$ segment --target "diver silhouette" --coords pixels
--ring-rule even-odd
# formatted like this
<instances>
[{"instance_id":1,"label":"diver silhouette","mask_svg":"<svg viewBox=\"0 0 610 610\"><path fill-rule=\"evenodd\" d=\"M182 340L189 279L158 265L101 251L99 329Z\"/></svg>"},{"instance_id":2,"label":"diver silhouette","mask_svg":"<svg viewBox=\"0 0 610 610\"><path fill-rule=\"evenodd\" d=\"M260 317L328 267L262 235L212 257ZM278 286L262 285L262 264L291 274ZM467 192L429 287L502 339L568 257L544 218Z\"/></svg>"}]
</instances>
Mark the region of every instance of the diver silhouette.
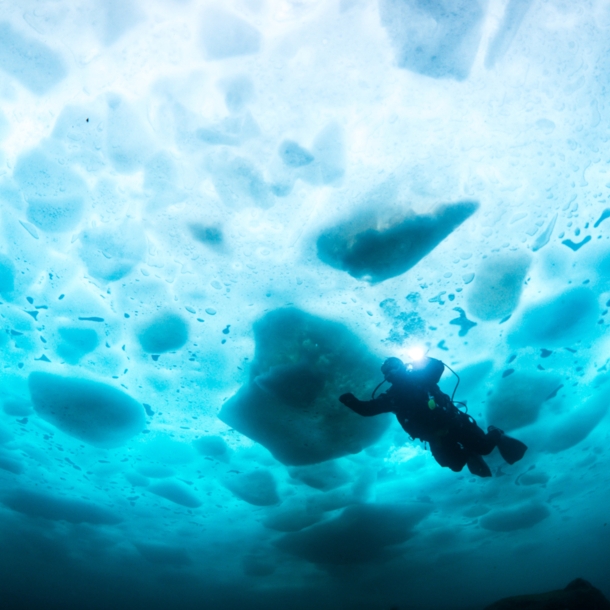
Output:
<instances>
[{"instance_id":1,"label":"diver silhouette","mask_svg":"<svg viewBox=\"0 0 610 610\"><path fill-rule=\"evenodd\" d=\"M429 357L425 357L407 366L399 358L391 357L385 361L381 368L384 378L391 386L388 391L375 398L376 389L371 400L361 401L351 393L342 394L338 399L353 411L362 416L371 416L391 412L395 414L402 427L411 437L428 443L433 456L440 465L459 473L466 464L472 474L482 477L489 477L492 473L482 456L489 455L496 446L506 462L512 464L521 459L528 448L524 443L508 436L498 428L490 425L486 434L471 416L457 408L450 397L442 392L437 385L446 365L439 360Z\"/></svg>"}]
</instances>

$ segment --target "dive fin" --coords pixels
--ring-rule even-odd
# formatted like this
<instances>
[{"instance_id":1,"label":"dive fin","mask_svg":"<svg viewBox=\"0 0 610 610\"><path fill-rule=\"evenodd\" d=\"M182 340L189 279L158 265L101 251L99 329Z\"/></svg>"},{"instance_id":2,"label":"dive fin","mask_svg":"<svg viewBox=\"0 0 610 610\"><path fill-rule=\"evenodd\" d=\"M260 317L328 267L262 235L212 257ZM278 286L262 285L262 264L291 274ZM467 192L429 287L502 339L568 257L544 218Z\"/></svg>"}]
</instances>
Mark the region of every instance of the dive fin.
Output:
<instances>
[{"instance_id":1,"label":"dive fin","mask_svg":"<svg viewBox=\"0 0 610 610\"><path fill-rule=\"evenodd\" d=\"M498 441L497 446L500 453L503 458L507 463L512 464L522 459L528 447L522 442L516 439L503 434Z\"/></svg>"},{"instance_id":2,"label":"dive fin","mask_svg":"<svg viewBox=\"0 0 610 610\"><path fill-rule=\"evenodd\" d=\"M491 477L492 475L490 468L481 456L477 454L471 454L468 458L467 462L467 466L470 472L474 475L481 477Z\"/></svg>"}]
</instances>

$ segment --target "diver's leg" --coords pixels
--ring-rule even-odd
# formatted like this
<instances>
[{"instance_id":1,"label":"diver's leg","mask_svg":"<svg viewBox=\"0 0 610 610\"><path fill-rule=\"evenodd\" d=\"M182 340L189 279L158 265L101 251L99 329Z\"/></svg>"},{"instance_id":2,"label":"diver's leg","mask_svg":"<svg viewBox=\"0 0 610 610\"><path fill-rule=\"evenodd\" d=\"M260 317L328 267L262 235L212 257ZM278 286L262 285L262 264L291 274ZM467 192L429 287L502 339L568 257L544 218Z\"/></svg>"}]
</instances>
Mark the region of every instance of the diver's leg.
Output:
<instances>
[{"instance_id":1,"label":"diver's leg","mask_svg":"<svg viewBox=\"0 0 610 610\"><path fill-rule=\"evenodd\" d=\"M486 455L490 454L499 442L500 436L497 431L490 432L486 434L483 429L480 428L475 421L466 415L461 413L459 417L459 422L456 428L456 434L460 443L469 451L481 455Z\"/></svg>"},{"instance_id":2,"label":"diver's leg","mask_svg":"<svg viewBox=\"0 0 610 610\"><path fill-rule=\"evenodd\" d=\"M467 465L470 472L475 475L481 477L491 477L492 475L490 468L482 457L482 456L476 453L471 453L467 460Z\"/></svg>"},{"instance_id":3,"label":"diver's leg","mask_svg":"<svg viewBox=\"0 0 610 610\"><path fill-rule=\"evenodd\" d=\"M501 430L493 426L488 426L488 432L486 433L472 420L465 421L465 415L457 428L459 441L468 450L480 455L488 455L497 446L501 455L507 463L512 464L521 459L524 455L527 449L527 445L516 439L508 436Z\"/></svg>"},{"instance_id":4,"label":"diver's leg","mask_svg":"<svg viewBox=\"0 0 610 610\"><path fill-rule=\"evenodd\" d=\"M441 466L450 468L452 471L457 472L461 471L466 464L468 456L467 452L458 444L444 440L445 441L432 441L429 443L430 449L434 458Z\"/></svg>"}]
</instances>

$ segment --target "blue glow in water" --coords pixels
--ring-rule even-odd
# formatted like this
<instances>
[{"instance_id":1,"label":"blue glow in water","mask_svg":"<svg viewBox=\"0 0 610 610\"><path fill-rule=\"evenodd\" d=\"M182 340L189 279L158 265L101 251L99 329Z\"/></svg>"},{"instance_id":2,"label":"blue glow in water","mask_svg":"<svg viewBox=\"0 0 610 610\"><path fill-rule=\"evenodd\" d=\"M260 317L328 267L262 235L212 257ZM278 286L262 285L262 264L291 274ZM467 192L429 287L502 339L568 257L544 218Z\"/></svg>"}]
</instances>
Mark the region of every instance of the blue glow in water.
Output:
<instances>
[{"instance_id":1,"label":"blue glow in water","mask_svg":"<svg viewBox=\"0 0 610 610\"><path fill-rule=\"evenodd\" d=\"M610 184L608 73L610 11L603 3L457 0L200 0L18 1L3 2L0 24L0 459L0 588L5 608L296 608L416 608L426 610L480 608L502 597L564 588L574 577L586 578L610 597L609 456ZM359 417L337 399L345 393L367 400L383 378L379 367L388 357L406 357L411 348L447 363L461 378L454 397L482 427L499 426L530 447L522 460L509 466L495 450L486 459L494 476L485 479L439 467L425 444L411 440L391 416ZM440 388L451 396L457 379L445 371Z\"/></svg>"}]
</instances>

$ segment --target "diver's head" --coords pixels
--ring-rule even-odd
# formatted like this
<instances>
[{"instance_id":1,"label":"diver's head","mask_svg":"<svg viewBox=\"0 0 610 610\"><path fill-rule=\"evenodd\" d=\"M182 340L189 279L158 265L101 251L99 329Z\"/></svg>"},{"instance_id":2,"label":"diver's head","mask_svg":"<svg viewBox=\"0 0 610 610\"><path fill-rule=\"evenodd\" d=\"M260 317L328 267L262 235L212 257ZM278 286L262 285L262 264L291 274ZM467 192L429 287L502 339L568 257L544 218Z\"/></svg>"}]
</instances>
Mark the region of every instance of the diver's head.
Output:
<instances>
[{"instance_id":1,"label":"diver's head","mask_svg":"<svg viewBox=\"0 0 610 610\"><path fill-rule=\"evenodd\" d=\"M393 383L396 379L407 371L405 364L398 358L394 357L390 357L385 361L381 367L381 371L386 381Z\"/></svg>"}]
</instances>

